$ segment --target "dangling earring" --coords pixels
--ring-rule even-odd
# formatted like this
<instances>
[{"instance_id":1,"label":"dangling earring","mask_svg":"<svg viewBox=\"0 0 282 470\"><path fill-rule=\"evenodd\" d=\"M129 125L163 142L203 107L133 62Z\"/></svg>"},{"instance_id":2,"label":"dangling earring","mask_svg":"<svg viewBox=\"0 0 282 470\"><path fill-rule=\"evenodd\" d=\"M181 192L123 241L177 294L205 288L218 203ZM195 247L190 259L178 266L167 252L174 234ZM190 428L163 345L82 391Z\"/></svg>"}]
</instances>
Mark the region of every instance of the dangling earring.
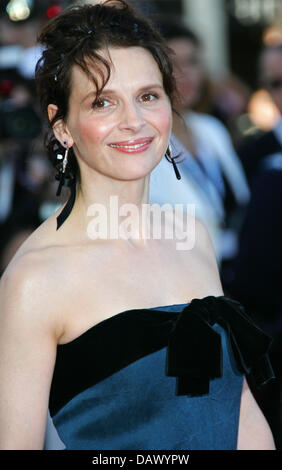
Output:
<instances>
[{"instance_id":1,"label":"dangling earring","mask_svg":"<svg viewBox=\"0 0 282 470\"><path fill-rule=\"evenodd\" d=\"M68 153L69 149L67 146L66 148L64 156L64 157L60 154L57 155L57 159L60 160L63 158L62 168L60 170L59 175L57 175L56 179L59 179L59 184L57 189L56 196L59 196L61 193L62 186L64 185L65 179L65 174L66 168L68 161ZM64 145L66 145L66 142L64 142Z\"/></svg>"},{"instance_id":2,"label":"dangling earring","mask_svg":"<svg viewBox=\"0 0 282 470\"><path fill-rule=\"evenodd\" d=\"M167 150L165 154L165 156L170 163L172 163L176 177L179 181L181 178L181 176L176 164L174 160L175 160L176 157L172 157L171 145L169 143Z\"/></svg>"}]
</instances>

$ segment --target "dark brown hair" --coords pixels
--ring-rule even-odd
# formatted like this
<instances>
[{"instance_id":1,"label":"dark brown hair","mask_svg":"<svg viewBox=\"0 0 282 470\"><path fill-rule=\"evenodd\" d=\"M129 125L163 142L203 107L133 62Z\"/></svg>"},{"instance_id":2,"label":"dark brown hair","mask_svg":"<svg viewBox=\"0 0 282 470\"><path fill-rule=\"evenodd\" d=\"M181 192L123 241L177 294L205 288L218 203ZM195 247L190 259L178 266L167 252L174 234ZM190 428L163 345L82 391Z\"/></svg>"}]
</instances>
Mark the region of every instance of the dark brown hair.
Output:
<instances>
[{"instance_id":1,"label":"dark brown hair","mask_svg":"<svg viewBox=\"0 0 282 470\"><path fill-rule=\"evenodd\" d=\"M176 90L169 50L164 40L147 19L144 18L123 0L108 0L103 3L96 4L76 5L68 8L48 23L40 34L39 41L45 48L40 59L37 64L35 76L41 105L43 112L48 120L47 108L50 103L57 104L58 112L50 123L51 129L57 120L66 118L68 114L69 99L71 88L71 69L73 65L78 65L95 84L98 96L110 77L110 64L98 52L111 47L142 47L149 51L157 63L162 74L164 88L173 106ZM46 143L52 163L56 166L56 153L63 150L60 144L55 138L53 132L48 132ZM72 149L70 149L67 169L79 182L80 178L78 166ZM98 88L97 77L102 78L102 87ZM93 65L95 75L90 72L89 64Z\"/></svg>"}]
</instances>

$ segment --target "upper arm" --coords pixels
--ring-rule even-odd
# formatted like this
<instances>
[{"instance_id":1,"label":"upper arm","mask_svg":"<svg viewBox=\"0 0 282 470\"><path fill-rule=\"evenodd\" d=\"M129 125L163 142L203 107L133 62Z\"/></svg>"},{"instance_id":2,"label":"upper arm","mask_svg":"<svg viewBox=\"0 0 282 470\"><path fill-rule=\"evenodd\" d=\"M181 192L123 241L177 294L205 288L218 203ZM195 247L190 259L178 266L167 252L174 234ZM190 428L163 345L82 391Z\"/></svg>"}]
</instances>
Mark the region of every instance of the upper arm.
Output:
<instances>
[{"instance_id":1,"label":"upper arm","mask_svg":"<svg viewBox=\"0 0 282 470\"><path fill-rule=\"evenodd\" d=\"M258 406L247 384L246 379L244 379L241 401L238 436L237 449L240 450L275 450L275 446L272 434L269 426L262 412Z\"/></svg>"},{"instance_id":2,"label":"upper arm","mask_svg":"<svg viewBox=\"0 0 282 470\"><path fill-rule=\"evenodd\" d=\"M49 394L56 354L56 342L48 312L49 305L44 290L44 285L37 274L28 263L23 263L21 261L16 263L15 267L4 273L0 282L0 301L1 305L0 324L0 449L42 449L44 442Z\"/></svg>"}]
</instances>

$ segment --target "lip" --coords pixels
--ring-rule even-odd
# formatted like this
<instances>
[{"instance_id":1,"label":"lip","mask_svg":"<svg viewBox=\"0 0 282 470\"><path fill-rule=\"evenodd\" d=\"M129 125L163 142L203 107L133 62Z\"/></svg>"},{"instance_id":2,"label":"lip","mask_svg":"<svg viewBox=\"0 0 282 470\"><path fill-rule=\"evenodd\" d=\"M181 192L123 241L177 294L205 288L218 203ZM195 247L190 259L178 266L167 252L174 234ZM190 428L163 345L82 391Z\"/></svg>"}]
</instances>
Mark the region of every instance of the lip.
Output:
<instances>
[{"instance_id":1,"label":"lip","mask_svg":"<svg viewBox=\"0 0 282 470\"><path fill-rule=\"evenodd\" d=\"M150 136L136 139L131 139L126 141L114 142L108 145L136 145L144 143L148 141L152 141L153 139L153 137L148 137Z\"/></svg>"},{"instance_id":2,"label":"lip","mask_svg":"<svg viewBox=\"0 0 282 470\"><path fill-rule=\"evenodd\" d=\"M110 144L108 144L109 147L120 152L125 153L137 153L144 152L149 147L152 142L154 138L152 137L146 137L142 138L136 139L131 139L126 141L114 142Z\"/></svg>"}]
</instances>

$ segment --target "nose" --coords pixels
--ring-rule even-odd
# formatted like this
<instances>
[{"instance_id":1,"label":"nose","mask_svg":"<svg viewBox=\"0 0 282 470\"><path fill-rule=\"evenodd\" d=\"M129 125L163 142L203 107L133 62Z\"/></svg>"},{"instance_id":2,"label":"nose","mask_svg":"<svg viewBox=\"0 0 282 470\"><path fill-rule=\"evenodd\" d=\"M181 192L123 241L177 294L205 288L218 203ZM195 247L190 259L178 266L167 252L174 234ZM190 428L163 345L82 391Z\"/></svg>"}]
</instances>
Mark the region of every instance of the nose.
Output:
<instances>
[{"instance_id":1,"label":"nose","mask_svg":"<svg viewBox=\"0 0 282 470\"><path fill-rule=\"evenodd\" d=\"M142 109L138 105L138 103L129 101L123 104L125 105L122 107L120 119L119 128L124 131L127 131L136 133L143 128L146 122L143 115Z\"/></svg>"}]
</instances>

